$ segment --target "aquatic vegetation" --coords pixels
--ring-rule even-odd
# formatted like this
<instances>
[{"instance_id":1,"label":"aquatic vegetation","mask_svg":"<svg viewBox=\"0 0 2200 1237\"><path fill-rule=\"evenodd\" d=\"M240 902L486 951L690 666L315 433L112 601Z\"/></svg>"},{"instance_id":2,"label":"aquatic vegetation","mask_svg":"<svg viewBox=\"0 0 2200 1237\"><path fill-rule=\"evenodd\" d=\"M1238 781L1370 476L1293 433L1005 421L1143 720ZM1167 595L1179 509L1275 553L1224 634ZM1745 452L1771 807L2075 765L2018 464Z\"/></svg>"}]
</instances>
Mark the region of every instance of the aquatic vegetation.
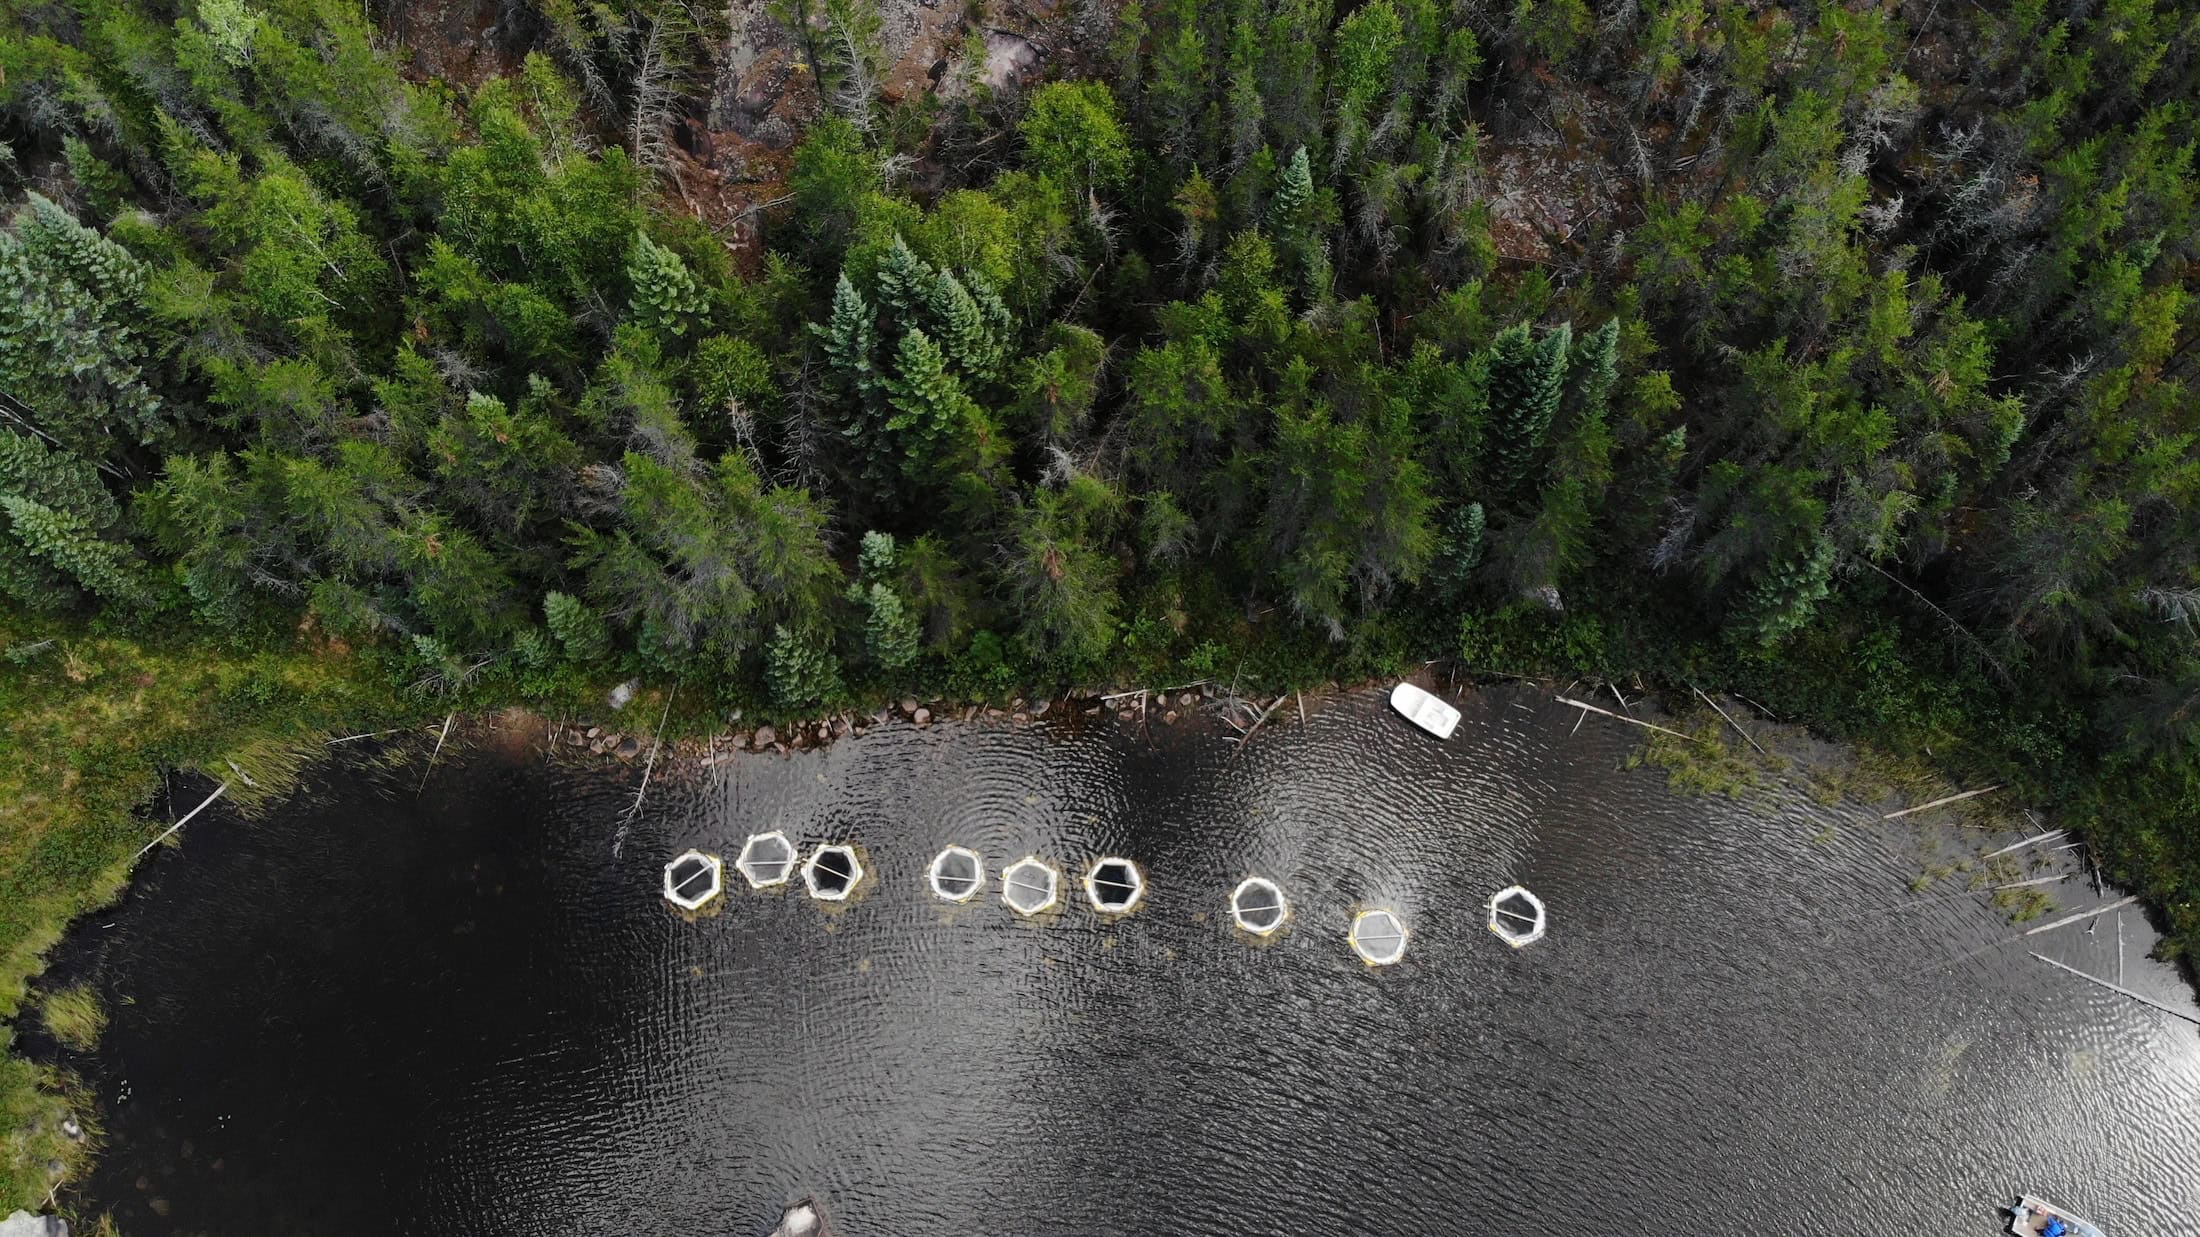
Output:
<instances>
[{"instance_id":1,"label":"aquatic vegetation","mask_svg":"<svg viewBox=\"0 0 2200 1237\"><path fill-rule=\"evenodd\" d=\"M1758 752L1734 735L1727 722L1709 710L1699 710L1659 723L1691 736L1685 739L1669 734L1648 731L1641 747L1627 757L1624 768L1655 767L1666 771L1668 785L1678 792L1744 798L1768 790L1772 777L1787 768L1787 761L1778 755Z\"/></svg>"},{"instance_id":2,"label":"aquatic vegetation","mask_svg":"<svg viewBox=\"0 0 2200 1237\"><path fill-rule=\"evenodd\" d=\"M106 1027L107 1014L96 992L88 985L80 984L44 995L40 1003L40 1018L47 1031L64 1046L75 1052L89 1052L96 1046Z\"/></svg>"}]
</instances>

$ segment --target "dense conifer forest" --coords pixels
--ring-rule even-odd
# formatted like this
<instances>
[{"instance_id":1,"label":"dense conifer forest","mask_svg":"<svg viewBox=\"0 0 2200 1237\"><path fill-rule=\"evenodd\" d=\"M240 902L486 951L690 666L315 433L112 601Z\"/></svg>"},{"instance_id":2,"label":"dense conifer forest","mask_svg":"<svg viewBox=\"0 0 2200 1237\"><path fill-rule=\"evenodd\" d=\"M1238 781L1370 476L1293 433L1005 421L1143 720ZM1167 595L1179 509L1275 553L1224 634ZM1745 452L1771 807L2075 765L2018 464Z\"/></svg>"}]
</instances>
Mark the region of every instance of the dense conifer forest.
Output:
<instances>
[{"instance_id":1,"label":"dense conifer forest","mask_svg":"<svg viewBox=\"0 0 2200 1237\"><path fill-rule=\"evenodd\" d=\"M2088 838L2110 875L2145 892L2183 950L2200 950L2200 414L2194 395L2200 7L2157 0L1972 4L1707 0L1076 0L1043 9L784 0L722 12L660 0L494 0L471 34L496 69L440 78L406 49L434 35L403 0L21 0L0 30L0 553L10 677L59 680L71 638L162 640L218 652L367 650L397 691L477 701L551 701L631 674L680 687L691 708L818 711L921 683L976 696L1107 681L1353 678L1447 655L1468 671L1577 674L1735 689L1785 716L2022 787ZM776 30L783 74L737 210L691 193L735 45L753 58L756 30ZM913 20L947 49L912 85L902 68Z\"/></svg>"}]
</instances>

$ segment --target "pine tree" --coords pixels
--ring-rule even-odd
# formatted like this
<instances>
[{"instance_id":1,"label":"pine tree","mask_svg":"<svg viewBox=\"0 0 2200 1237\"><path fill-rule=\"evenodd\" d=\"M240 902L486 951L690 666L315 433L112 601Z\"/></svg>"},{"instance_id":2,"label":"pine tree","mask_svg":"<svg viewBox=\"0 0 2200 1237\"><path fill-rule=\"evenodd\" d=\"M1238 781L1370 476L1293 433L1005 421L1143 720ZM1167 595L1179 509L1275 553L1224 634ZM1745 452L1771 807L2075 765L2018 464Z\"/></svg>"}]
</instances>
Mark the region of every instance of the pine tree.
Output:
<instances>
[{"instance_id":1,"label":"pine tree","mask_svg":"<svg viewBox=\"0 0 2200 1237\"><path fill-rule=\"evenodd\" d=\"M684 336L693 320L708 311L709 301L679 255L637 232L627 255L626 273L631 289L629 306L632 319L648 330Z\"/></svg>"},{"instance_id":2,"label":"pine tree","mask_svg":"<svg viewBox=\"0 0 2200 1237\"><path fill-rule=\"evenodd\" d=\"M1489 350L1487 400L1493 422L1491 438L1494 446L1493 479L1502 490L1513 491L1531 476L1544 448L1563 393L1572 334L1569 323L1547 331L1540 342L1533 339L1526 324L1518 324L1500 333Z\"/></svg>"},{"instance_id":3,"label":"pine tree","mask_svg":"<svg viewBox=\"0 0 2200 1237\"><path fill-rule=\"evenodd\" d=\"M608 628L601 616L576 596L552 590L545 595L543 608L547 625L564 649L566 657L575 662L587 662L599 659L609 651L610 637Z\"/></svg>"}]
</instances>

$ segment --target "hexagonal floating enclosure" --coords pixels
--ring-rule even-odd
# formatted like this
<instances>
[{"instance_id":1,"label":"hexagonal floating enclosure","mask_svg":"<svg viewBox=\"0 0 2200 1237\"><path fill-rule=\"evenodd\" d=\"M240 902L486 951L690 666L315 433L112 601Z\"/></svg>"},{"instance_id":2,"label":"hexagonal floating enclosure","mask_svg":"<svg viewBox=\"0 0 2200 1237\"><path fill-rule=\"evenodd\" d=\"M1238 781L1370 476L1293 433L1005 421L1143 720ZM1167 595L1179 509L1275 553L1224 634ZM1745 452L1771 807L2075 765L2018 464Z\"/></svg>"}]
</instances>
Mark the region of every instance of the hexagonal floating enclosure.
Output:
<instances>
[{"instance_id":1,"label":"hexagonal floating enclosure","mask_svg":"<svg viewBox=\"0 0 2200 1237\"><path fill-rule=\"evenodd\" d=\"M1533 943L1544 936L1547 920L1545 906L1537 896L1521 886L1515 884L1491 896L1488 905L1488 928L1511 946L1517 948Z\"/></svg>"},{"instance_id":2,"label":"hexagonal floating enclosure","mask_svg":"<svg viewBox=\"0 0 2200 1237\"><path fill-rule=\"evenodd\" d=\"M1110 856L1095 860L1088 869L1083 882L1088 898L1097 909L1110 914L1126 914L1135 908L1142 898L1145 888L1145 879L1136 864L1127 859Z\"/></svg>"},{"instance_id":3,"label":"hexagonal floating enclosure","mask_svg":"<svg viewBox=\"0 0 2200 1237\"><path fill-rule=\"evenodd\" d=\"M834 844L817 846L803 868L803 878L809 894L814 899L829 901L846 900L863 877L863 869L852 846Z\"/></svg>"},{"instance_id":4,"label":"hexagonal floating enclosure","mask_svg":"<svg viewBox=\"0 0 2200 1237\"><path fill-rule=\"evenodd\" d=\"M931 889L935 896L945 901L959 903L969 901L981 891L984 881L983 860L977 852L958 845L951 845L940 852L931 863L928 874Z\"/></svg>"},{"instance_id":5,"label":"hexagonal floating enclosure","mask_svg":"<svg viewBox=\"0 0 2200 1237\"><path fill-rule=\"evenodd\" d=\"M1059 898L1060 874L1056 869L1034 857L1025 857L1002 871L1002 898L1011 909L1024 916L1034 916L1054 906Z\"/></svg>"},{"instance_id":6,"label":"hexagonal floating enclosure","mask_svg":"<svg viewBox=\"0 0 2200 1237\"><path fill-rule=\"evenodd\" d=\"M1240 928L1256 935L1265 936L1277 930L1288 916L1288 904L1280 888L1275 882L1259 877L1250 877L1241 882L1233 891L1230 900L1230 911L1233 922Z\"/></svg>"},{"instance_id":7,"label":"hexagonal floating enclosure","mask_svg":"<svg viewBox=\"0 0 2200 1237\"><path fill-rule=\"evenodd\" d=\"M734 865L754 889L786 884L792 877L797 857L797 850L782 831L750 835Z\"/></svg>"},{"instance_id":8,"label":"hexagonal floating enclosure","mask_svg":"<svg viewBox=\"0 0 2200 1237\"><path fill-rule=\"evenodd\" d=\"M717 856L691 849L676 857L665 865L663 873L663 894L668 901L686 911L698 910L720 895L723 889L722 862Z\"/></svg>"},{"instance_id":9,"label":"hexagonal floating enclosure","mask_svg":"<svg viewBox=\"0 0 2200 1237\"><path fill-rule=\"evenodd\" d=\"M1407 945L1408 932L1399 916L1385 908L1362 912L1354 918L1349 934L1350 945L1363 961L1376 966L1386 966L1399 962Z\"/></svg>"}]
</instances>

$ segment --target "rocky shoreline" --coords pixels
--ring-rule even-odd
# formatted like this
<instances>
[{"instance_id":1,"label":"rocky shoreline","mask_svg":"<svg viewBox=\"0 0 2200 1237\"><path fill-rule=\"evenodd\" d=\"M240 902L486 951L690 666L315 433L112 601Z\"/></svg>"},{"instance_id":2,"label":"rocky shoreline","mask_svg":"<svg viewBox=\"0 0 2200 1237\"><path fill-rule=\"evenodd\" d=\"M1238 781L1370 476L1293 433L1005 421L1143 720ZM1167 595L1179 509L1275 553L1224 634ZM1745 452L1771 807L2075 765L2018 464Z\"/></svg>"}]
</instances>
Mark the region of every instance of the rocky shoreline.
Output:
<instances>
[{"instance_id":1,"label":"rocky shoreline","mask_svg":"<svg viewBox=\"0 0 2200 1237\"><path fill-rule=\"evenodd\" d=\"M1097 720L1112 710L1124 724L1141 720L1174 726L1210 709L1242 734L1258 721L1263 708L1260 701L1219 692L1212 683L1193 683L1170 688L1135 688L1034 700L1014 696L1007 704L940 697L922 699L911 694L866 712L845 710L813 718L744 726L742 708L727 713L727 729L707 737L687 737L674 741L662 754L693 759L706 769L742 753L791 755L897 723L928 727L936 723L990 721L1020 725L1072 717ZM559 722L546 720L553 749L633 761L648 757L651 743L647 726L627 728L586 719ZM606 702L616 713L632 701L633 688L623 684Z\"/></svg>"}]
</instances>

